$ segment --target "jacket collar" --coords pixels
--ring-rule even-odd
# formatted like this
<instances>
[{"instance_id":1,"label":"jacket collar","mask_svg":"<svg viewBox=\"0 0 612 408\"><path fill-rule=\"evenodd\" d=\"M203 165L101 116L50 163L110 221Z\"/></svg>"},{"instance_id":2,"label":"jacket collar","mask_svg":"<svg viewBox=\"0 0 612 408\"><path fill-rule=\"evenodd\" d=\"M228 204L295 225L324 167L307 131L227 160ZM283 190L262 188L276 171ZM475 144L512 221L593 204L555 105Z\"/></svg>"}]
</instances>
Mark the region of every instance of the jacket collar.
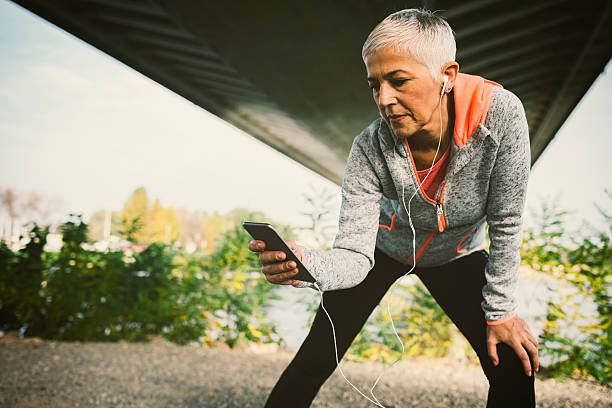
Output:
<instances>
[{"instance_id":1,"label":"jacket collar","mask_svg":"<svg viewBox=\"0 0 612 408\"><path fill-rule=\"evenodd\" d=\"M469 162L485 140L491 133L489 129L481 122L475 129L468 141L461 147L458 145L456 139L451 142L450 160L447 172L448 176L455 174ZM378 134L382 141L382 149L385 154L394 155L394 140L396 140L385 121L380 119ZM395 148L395 152L405 159L410 157L404 143L398 139Z\"/></svg>"},{"instance_id":2,"label":"jacket collar","mask_svg":"<svg viewBox=\"0 0 612 408\"><path fill-rule=\"evenodd\" d=\"M455 107L454 140L459 147L465 146L474 134L478 126L484 122L487 113L490 105L491 95L493 91L496 87L501 87L501 85L483 78L479 76L459 73L456 78L453 90L454 105Z\"/></svg>"}]
</instances>

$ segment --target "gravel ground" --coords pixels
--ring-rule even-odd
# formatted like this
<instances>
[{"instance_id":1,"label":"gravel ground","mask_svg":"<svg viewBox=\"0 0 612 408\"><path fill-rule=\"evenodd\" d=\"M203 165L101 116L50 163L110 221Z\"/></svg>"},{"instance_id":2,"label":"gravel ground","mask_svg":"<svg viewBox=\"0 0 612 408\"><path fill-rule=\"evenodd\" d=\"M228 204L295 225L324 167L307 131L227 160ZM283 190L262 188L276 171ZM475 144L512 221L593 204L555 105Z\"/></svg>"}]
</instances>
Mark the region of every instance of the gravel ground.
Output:
<instances>
[{"instance_id":1,"label":"gravel ground","mask_svg":"<svg viewBox=\"0 0 612 408\"><path fill-rule=\"evenodd\" d=\"M236 350L178 346L158 338L148 343L90 343L42 341L38 339L20 339L4 337L0 341L0 408L77 407L198 407L231 408L262 407L269 391L293 356L291 352L270 349ZM387 372L376 388L376 396L386 407L484 407L487 393L486 379L479 367L438 359L418 359L403 360ZM591 381L561 381L543 378L539 372L535 382L538 407L612 407L612 388L599 386ZM346 383L337 369L320 391L311 407L374 407ZM382 371L382 364L341 362L345 375L368 396L370 387Z\"/></svg>"}]
</instances>

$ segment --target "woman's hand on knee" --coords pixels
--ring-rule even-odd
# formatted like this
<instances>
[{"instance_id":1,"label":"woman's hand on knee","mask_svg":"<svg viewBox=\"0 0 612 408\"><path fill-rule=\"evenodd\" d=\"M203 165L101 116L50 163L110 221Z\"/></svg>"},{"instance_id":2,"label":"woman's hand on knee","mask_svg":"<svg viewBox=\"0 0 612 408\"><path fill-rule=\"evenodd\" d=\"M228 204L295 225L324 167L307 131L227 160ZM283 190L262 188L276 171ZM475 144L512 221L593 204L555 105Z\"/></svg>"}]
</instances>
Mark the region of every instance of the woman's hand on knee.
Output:
<instances>
[{"instance_id":1,"label":"woman's hand on knee","mask_svg":"<svg viewBox=\"0 0 612 408\"><path fill-rule=\"evenodd\" d=\"M487 325L487 342L488 354L495 366L499 365L499 358L497 354L497 344L501 342L508 344L516 353L522 362L526 375L531 376L532 370L539 371L538 347L538 343L531 332L527 323L522 319L517 316L505 322L495 325ZM530 367L533 360L534 367Z\"/></svg>"},{"instance_id":2,"label":"woman's hand on knee","mask_svg":"<svg viewBox=\"0 0 612 408\"><path fill-rule=\"evenodd\" d=\"M286 256L285 252L281 251L265 251L265 241L255 240L251 240L248 245L249 250L259 253L259 261L262 266L262 272L270 283L284 285L294 284L294 276L298 273L297 264L293 261L289 261L285 262ZM293 239L284 240L304 264L305 262L305 254L301 247L298 246Z\"/></svg>"}]
</instances>

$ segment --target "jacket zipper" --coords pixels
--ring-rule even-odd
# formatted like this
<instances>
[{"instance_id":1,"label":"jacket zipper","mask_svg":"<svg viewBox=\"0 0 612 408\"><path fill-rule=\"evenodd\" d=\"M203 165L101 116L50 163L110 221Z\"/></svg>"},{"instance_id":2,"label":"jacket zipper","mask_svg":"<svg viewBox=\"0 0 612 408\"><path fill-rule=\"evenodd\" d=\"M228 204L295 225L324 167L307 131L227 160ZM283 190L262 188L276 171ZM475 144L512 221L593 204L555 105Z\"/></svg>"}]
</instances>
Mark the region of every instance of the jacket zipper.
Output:
<instances>
[{"instance_id":1,"label":"jacket zipper","mask_svg":"<svg viewBox=\"0 0 612 408\"><path fill-rule=\"evenodd\" d=\"M406 138L405 139L405 144L408 152L410 156L411 161L414 171L414 173L417 179L417 184L423 196L435 206L436 208L438 231L441 232L446 228L446 223L443 209L442 204L443 192L447 181L444 181L440 195L439 201L436 201L427 196L420 183L419 183L417 170L414 164L414 160Z\"/></svg>"},{"instance_id":2,"label":"jacket zipper","mask_svg":"<svg viewBox=\"0 0 612 408\"><path fill-rule=\"evenodd\" d=\"M438 228L439 232L443 232L446 227L446 223L443 210L442 203L443 192L447 182L445 181L442 187L439 200L436 205L437 217Z\"/></svg>"},{"instance_id":3,"label":"jacket zipper","mask_svg":"<svg viewBox=\"0 0 612 408\"><path fill-rule=\"evenodd\" d=\"M441 233L446 227L446 223L443 209L442 204L443 192L446 184L445 180L441 190L439 201L432 200L425 192L422 187L420 183L418 183L418 175L417 170L414 164L414 160L411 151L407 142L407 138L405 138L405 144L411 160L410 159L417 180L417 184L423 196L429 201L436 207L438 229ZM431 241L436 231L432 230L424 242L415 254L414 261L416 261L420 256ZM412 265L412 258L409 262L409 265Z\"/></svg>"}]
</instances>

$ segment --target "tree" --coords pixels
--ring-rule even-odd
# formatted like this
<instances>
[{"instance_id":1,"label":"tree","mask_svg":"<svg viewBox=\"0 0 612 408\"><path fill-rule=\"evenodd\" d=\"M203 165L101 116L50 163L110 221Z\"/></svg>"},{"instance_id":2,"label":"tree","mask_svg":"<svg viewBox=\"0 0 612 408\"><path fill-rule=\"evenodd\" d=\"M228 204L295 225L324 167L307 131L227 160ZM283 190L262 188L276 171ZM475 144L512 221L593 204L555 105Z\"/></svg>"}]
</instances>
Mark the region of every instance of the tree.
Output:
<instances>
[{"instance_id":1,"label":"tree","mask_svg":"<svg viewBox=\"0 0 612 408\"><path fill-rule=\"evenodd\" d=\"M9 231L9 235L13 235L14 231L14 223L18 216L17 209L17 194L12 188L6 188L0 192L0 203L7 213L9 217L10 222Z\"/></svg>"},{"instance_id":2,"label":"tree","mask_svg":"<svg viewBox=\"0 0 612 408\"><path fill-rule=\"evenodd\" d=\"M138 187L125 204L120 216L120 222L121 226L120 233L126 239L136 244L144 244L145 240L143 230L147 220L148 205L148 199L146 191L144 187Z\"/></svg>"},{"instance_id":3,"label":"tree","mask_svg":"<svg viewBox=\"0 0 612 408\"><path fill-rule=\"evenodd\" d=\"M198 249L203 249L203 238L201 229L206 219L206 213L203 211L190 211L184 208L177 208L175 212L179 223L179 227L181 231L180 240L182 247L186 248L188 243L195 244Z\"/></svg>"},{"instance_id":4,"label":"tree","mask_svg":"<svg viewBox=\"0 0 612 408\"><path fill-rule=\"evenodd\" d=\"M205 244L204 251L205 253L210 254L215 253L217 244L216 246L217 237L225 231L228 222L226 218L221 216L216 212L212 215L207 215L204 222L201 226L201 237Z\"/></svg>"},{"instance_id":5,"label":"tree","mask_svg":"<svg viewBox=\"0 0 612 408\"><path fill-rule=\"evenodd\" d=\"M88 218L88 233L87 237L88 242L96 242L104 239L105 225L109 210L100 210L95 212ZM120 220L120 213L113 210L110 214L110 235L119 235L119 231L121 227Z\"/></svg>"},{"instance_id":6,"label":"tree","mask_svg":"<svg viewBox=\"0 0 612 408\"><path fill-rule=\"evenodd\" d=\"M50 199L37 192L33 191L22 193L16 191L11 188L6 188L0 191L0 208L4 209L10 221L10 225L8 229L8 235L13 235L19 233L17 222L21 220L20 224L25 224L29 222L35 221L39 224L45 225L50 223L50 216L56 212L58 204L57 199Z\"/></svg>"},{"instance_id":7,"label":"tree","mask_svg":"<svg viewBox=\"0 0 612 408\"><path fill-rule=\"evenodd\" d=\"M306 232L305 237L309 242L307 243L317 249L329 249L331 245L332 233L335 227L334 223L330 218L332 212L331 203L334 194L325 188L318 190L310 184L310 191L303 193L303 198L309 206L309 210L301 213L309 219L309 226L294 228L297 230Z\"/></svg>"},{"instance_id":8,"label":"tree","mask_svg":"<svg viewBox=\"0 0 612 408\"><path fill-rule=\"evenodd\" d=\"M143 237L147 244L150 244L154 242L163 242L169 245L172 241L180 239L180 225L177 216L172 208L164 208L157 198L148 213L145 226L143 230Z\"/></svg>"}]
</instances>

